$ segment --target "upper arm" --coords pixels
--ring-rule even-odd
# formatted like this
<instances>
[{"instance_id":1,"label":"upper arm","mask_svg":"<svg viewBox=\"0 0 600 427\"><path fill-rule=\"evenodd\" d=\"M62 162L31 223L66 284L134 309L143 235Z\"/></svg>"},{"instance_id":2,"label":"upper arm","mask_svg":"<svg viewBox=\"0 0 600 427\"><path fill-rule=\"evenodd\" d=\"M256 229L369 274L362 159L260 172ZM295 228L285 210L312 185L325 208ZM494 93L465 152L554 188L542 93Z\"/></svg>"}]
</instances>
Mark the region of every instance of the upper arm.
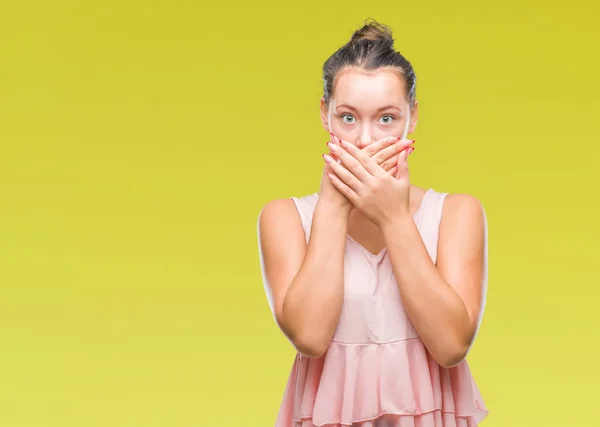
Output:
<instances>
[{"instance_id":1,"label":"upper arm","mask_svg":"<svg viewBox=\"0 0 600 427\"><path fill-rule=\"evenodd\" d=\"M459 295L464 303L469 316L474 334L478 323L485 283L487 263L486 256L486 222L482 204L474 197L463 194L452 194L447 196L444 204L440 226L438 245L437 266L441 274Z\"/></svg>"},{"instance_id":2,"label":"upper arm","mask_svg":"<svg viewBox=\"0 0 600 427\"><path fill-rule=\"evenodd\" d=\"M259 249L261 258L261 266L265 288L267 292L272 311L278 324L281 318L283 302L288 289L301 266L307 249L306 239L299 215L293 200L289 199L277 199L266 204L259 215L258 226Z\"/></svg>"}]
</instances>

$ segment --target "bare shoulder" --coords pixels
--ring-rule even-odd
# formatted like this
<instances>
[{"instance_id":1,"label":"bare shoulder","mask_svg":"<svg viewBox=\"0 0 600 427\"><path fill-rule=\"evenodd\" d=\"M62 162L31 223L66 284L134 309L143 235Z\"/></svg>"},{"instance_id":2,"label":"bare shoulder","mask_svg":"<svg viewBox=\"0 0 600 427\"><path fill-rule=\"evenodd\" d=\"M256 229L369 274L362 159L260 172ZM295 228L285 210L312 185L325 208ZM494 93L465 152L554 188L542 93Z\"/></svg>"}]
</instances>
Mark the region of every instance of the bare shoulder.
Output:
<instances>
[{"instance_id":1,"label":"bare shoulder","mask_svg":"<svg viewBox=\"0 0 600 427\"><path fill-rule=\"evenodd\" d=\"M486 220L483 205L475 196L459 193L447 195L442 210L439 233L439 246L442 248L451 248L451 250L457 250L457 244L463 251L469 248L474 251L478 252L482 250L484 244L486 232Z\"/></svg>"},{"instance_id":2,"label":"bare shoulder","mask_svg":"<svg viewBox=\"0 0 600 427\"><path fill-rule=\"evenodd\" d=\"M263 256L267 273L274 270L279 271L281 267L285 270L297 268L304 255L307 245L300 215L293 200L289 199L276 199L267 203L260 212L258 222L258 228L259 248ZM287 271L285 275L289 275L291 271Z\"/></svg>"},{"instance_id":3,"label":"bare shoulder","mask_svg":"<svg viewBox=\"0 0 600 427\"><path fill-rule=\"evenodd\" d=\"M454 225L458 222L475 225L478 224L483 226L484 220L484 209L481 202L474 196L468 194L458 193L454 193L446 196L442 212L442 222L450 223Z\"/></svg>"},{"instance_id":4,"label":"bare shoulder","mask_svg":"<svg viewBox=\"0 0 600 427\"><path fill-rule=\"evenodd\" d=\"M282 199L274 199L265 204L259 215L259 227L261 230L285 227L301 227L301 221L294 202L291 198L284 198Z\"/></svg>"}]
</instances>

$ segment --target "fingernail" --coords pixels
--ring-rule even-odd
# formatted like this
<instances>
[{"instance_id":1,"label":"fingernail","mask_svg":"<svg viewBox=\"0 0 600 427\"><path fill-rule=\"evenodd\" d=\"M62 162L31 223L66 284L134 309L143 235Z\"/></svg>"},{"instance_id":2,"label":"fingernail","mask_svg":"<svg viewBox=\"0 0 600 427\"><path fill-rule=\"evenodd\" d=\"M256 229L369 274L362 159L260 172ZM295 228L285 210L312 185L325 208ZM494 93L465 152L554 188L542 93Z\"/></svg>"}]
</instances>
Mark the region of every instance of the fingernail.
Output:
<instances>
[{"instance_id":1,"label":"fingernail","mask_svg":"<svg viewBox=\"0 0 600 427\"><path fill-rule=\"evenodd\" d=\"M322 156L327 163L331 163L332 162L332 158L326 154L322 154Z\"/></svg>"}]
</instances>

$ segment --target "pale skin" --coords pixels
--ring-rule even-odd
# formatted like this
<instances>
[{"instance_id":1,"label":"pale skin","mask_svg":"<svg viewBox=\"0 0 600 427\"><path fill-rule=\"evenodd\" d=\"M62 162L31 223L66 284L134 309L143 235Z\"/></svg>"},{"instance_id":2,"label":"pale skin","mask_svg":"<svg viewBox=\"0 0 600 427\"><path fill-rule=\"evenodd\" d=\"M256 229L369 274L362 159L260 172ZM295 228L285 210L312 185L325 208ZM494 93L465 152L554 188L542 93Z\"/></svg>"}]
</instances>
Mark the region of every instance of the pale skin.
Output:
<instances>
[{"instance_id":1,"label":"pale skin","mask_svg":"<svg viewBox=\"0 0 600 427\"><path fill-rule=\"evenodd\" d=\"M386 247L405 309L415 329L433 358L443 367L452 367L463 361L475 335L481 298L484 260L484 220L482 207L475 197L463 194L449 194L446 199L441 218L436 265L431 260L412 217L419 207L425 191L410 183L408 163L412 141L385 142L388 137L402 135L410 109L409 134L415 131L418 114L418 102L411 109L405 95L404 83L394 69L382 69L371 72L350 68L339 72L330 103L321 102L321 117L324 128L337 136L329 142L330 153L324 156L325 165L308 245L294 203L288 199L274 200L264 207L259 220L259 236L268 285L273 295L276 321L298 351L307 357L320 357L326 352L338 322L343 299L343 258L347 235L374 254Z\"/></svg>"}]
</instances>

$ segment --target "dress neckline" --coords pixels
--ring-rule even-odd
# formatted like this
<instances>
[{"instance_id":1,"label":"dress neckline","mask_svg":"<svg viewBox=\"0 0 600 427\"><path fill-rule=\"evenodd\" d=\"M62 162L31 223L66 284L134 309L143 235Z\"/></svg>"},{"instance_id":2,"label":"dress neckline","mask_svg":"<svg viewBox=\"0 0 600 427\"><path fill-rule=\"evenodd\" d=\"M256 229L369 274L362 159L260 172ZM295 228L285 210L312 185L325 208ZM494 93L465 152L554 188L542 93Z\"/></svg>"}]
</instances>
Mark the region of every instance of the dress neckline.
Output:
<instances>
[{"instance_id":1,"label":"dress neckline","mask_svg":"<svg viewBox=\"0 0 600 427\"><path fill-rule=\"evenodd\" d=\"M381 260L385 256L387 252L387 248L385 247L376 254L372 252L367 249L362 245L355 240L347 233L346 236L347 240L356 246L362 251L370 258L376 260ZM416 221L418 215L420 215L422 210L424 206L425 200L428 195L432 190L431 188L426 190L419 206L412 218Z\"/></svg>"}]
</instances>

